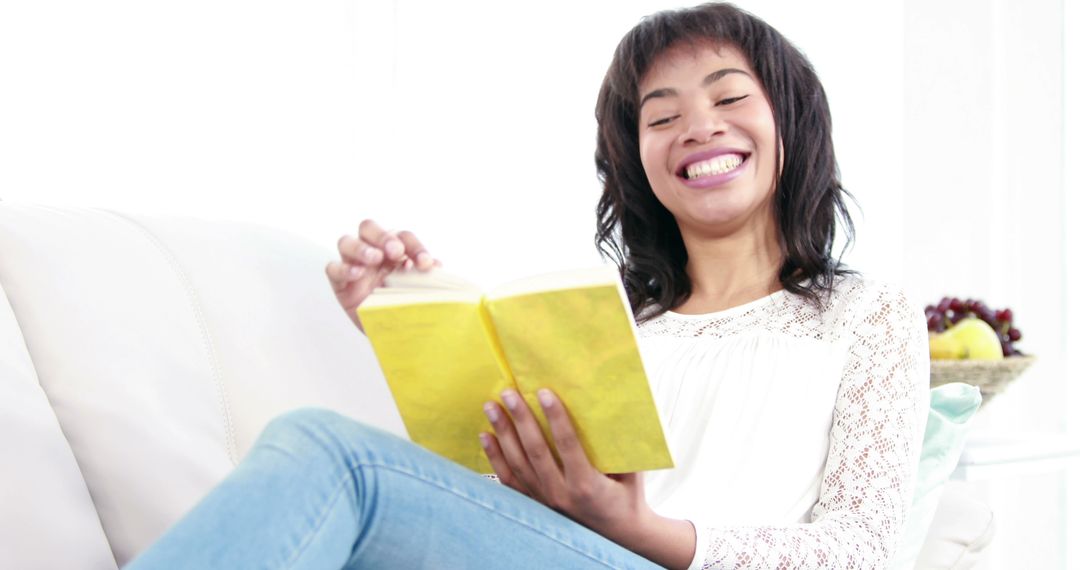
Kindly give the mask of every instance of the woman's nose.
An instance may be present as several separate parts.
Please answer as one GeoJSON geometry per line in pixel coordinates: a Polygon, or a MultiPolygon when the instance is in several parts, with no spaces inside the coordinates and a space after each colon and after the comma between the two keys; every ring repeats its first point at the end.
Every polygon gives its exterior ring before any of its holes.
{"type": "Polygon", "coordinates": [[[679,137],[680,144],[697,143],[705,143],[715,136],[723,134],[728,128],[727,122],[722,118],[716,110],[711,108],[686,114],[686,129],[679,137]]]}

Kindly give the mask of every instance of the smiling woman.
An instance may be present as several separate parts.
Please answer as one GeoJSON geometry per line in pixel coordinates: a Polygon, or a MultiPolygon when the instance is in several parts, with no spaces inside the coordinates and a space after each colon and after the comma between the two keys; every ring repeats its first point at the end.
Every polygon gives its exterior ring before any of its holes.
{"type": "MultiPolygon", "coordinates": [[[[926,411],[928,354],[924,318],[900,290],[847,271],[831,253],[837,224],[849,225],[833,153],[830,114],[819,80],[804,56],[767,23],[729,4],[706,4],[696,8],[662,12],[642,20],[621,41],[599,92],[596,168],[605,188],[596,209],[597,243],[617,262],[638,323],[641,350],[677,468],[651,473],[601,473],[584,456],[570,413],[549,388],[535,393],[552,432],[551,447],[522,394],[508,389],[482,407],[492,427],[478,440],[501,484],[497,485],[407,442],[320,409],[293,413],[273,421],[237,470],[130,567],[137,568],[286,566],[333,567],[737,568],[884,566],[893,555],[909,508],[926,411]]],[[[325,268],[338,302],[362,330],[356,309],[393,271],[436,267],[439,263],[411,231],[389,231],[368,219],[338,242],[339,258],[325,268]]]]}

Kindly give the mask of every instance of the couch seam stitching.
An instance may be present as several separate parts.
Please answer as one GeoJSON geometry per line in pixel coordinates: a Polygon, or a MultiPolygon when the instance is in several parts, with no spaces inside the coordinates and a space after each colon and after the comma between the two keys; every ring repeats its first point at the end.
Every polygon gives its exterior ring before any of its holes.
{"type": "Polygon", "coordinates": [[[204,353],[210,368],[211,376],[217,392],[219,406],[226,438],[226,451],[233,466],[238,465],[238,456],[235,431],[220,365],[198,295],[189,277],[172,251],[166,247],[163,241],[143,224],[128,216],[112,210],[100,210],[126,222],[143,234],[156,248],[173,270],[187,297],[198,327],[204,353]]]}

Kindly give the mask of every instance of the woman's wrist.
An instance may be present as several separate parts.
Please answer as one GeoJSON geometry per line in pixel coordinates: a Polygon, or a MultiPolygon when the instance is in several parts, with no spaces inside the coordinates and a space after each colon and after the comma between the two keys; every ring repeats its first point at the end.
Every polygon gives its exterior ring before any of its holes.
{"type": "Polygon", "coordinates": [[[645,509],[636,520],[608,537],[638,554],[666,568],[684,570],[689,567],[694,558],[696,546],[696,531],[692,523],[686,520],[663,517],[651,509],[645,509]]]}

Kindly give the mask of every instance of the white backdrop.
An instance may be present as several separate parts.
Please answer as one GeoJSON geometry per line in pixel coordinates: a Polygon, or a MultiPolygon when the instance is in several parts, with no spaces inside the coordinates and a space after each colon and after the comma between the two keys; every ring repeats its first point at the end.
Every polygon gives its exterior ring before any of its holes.
{"type": "MultiPolygon", "coordinates": [[[[0,2],[0,199],[247,220],[283,227],[331,248],[365,216],[417,231],[448,267],[483,284],[550,269],[595,263],[593,212],[599,189],[592,161],[595,94],[618,39],[643,15],[681,3],[639,0],[531,3],[466,0],[322,0],[306,2],[211,0],[164,3],[137,0],[0,2]]],[[[860,202],[857,245],[846,260],[870,275],[903,283],[917,300],[930,302],[945,294],[980,297],[994,306],[1012,305],[1027,336],[1021,347],[1040,357],[1039,364],[979,418],[986,428],[1080,431],[1080,395],[1076,359],[1080,305],[1074,301],[1080,257],[1075,159],[1077,50],[1061,27],[1066,0],[855,1],[747,0],[741,4],[776,26],[808,54],[826,86],[834,116],[834,135],[844,182],[860,202]]],[[[1048,520],[1053,528],[1009,526],[995,542],[1001,568],[1032,562],[1029,545],[1060,544],[1059,514],[1023,505],[1070,498],[1075,526],[1078,499],[1055,479],[1035,497],[1029,481],[993,490],[1008,503],[1003,521],[1048,520]]],[[[1074,5],[1066,25],[1080,33],[1074,5]]]]}
{"type": "MultiPolygon", "coordinates": [[[[1075,272],[1080,265],[1076,236],[1066,240],[1080,218],[1069,204],[1077,189],[1064,183],[1066,165],[1075,165],[1064,152],[1066,110],[1077,110],[1075,94],[1065,99],[1065,69],[1075,70],[1077,59],[1064,59],[1063,11],[1068,0],[1011,1],[1005,0],[905,1],[904,96],[905,155],[903,280],[912,294],[929,302],[945,294],[983,298],[993,307],[1011,306],[1025,338],[1019,345],[1039,360],[1001,397],[976,416],[976,434],[1047,434],[1069,429],[1078,434],[1076,321],[1075,272]]],[[[1077,563],[1076,526],[1079,514],[1076,496],[1080,467],[1070,472],[1049,471],[1022,476],[1001,476],[978,485],[996,514],[997,535],[991,544],[992,568],[1073,568],[1077,563]]]]}
{"type": "MultiPolygon", "coordinates": [[[[450,268],[486,284],[536,271],[595,263],[593,212],[599,189],[592,160],[595,137],[594,101],[617,40],[642,16],[673,3],[653,1],[555,2],[538,9],[526,3],[414,0],[308,2],[196,1],[173,5],[117,0],[89,4],[67,0],[2,4],[0,17],[0,139],[0,198],[91,205],[258,221],[286,227],[329,246],[365,216],[418,231],[450,268]]],[[[852,261],[873,272],[898,279],[900,266],[889,261],[900,255],[902,148],[902,10],[899,2],[868,3],[849,0],[828,5],[760,0],[747,3],[802,47],[818,67],[834,107],[836,140],[846,183],[859,198],[866,216],[852,261]],[[833,26],[842,17],[865,23],[858,26],[833,26]]]]}

